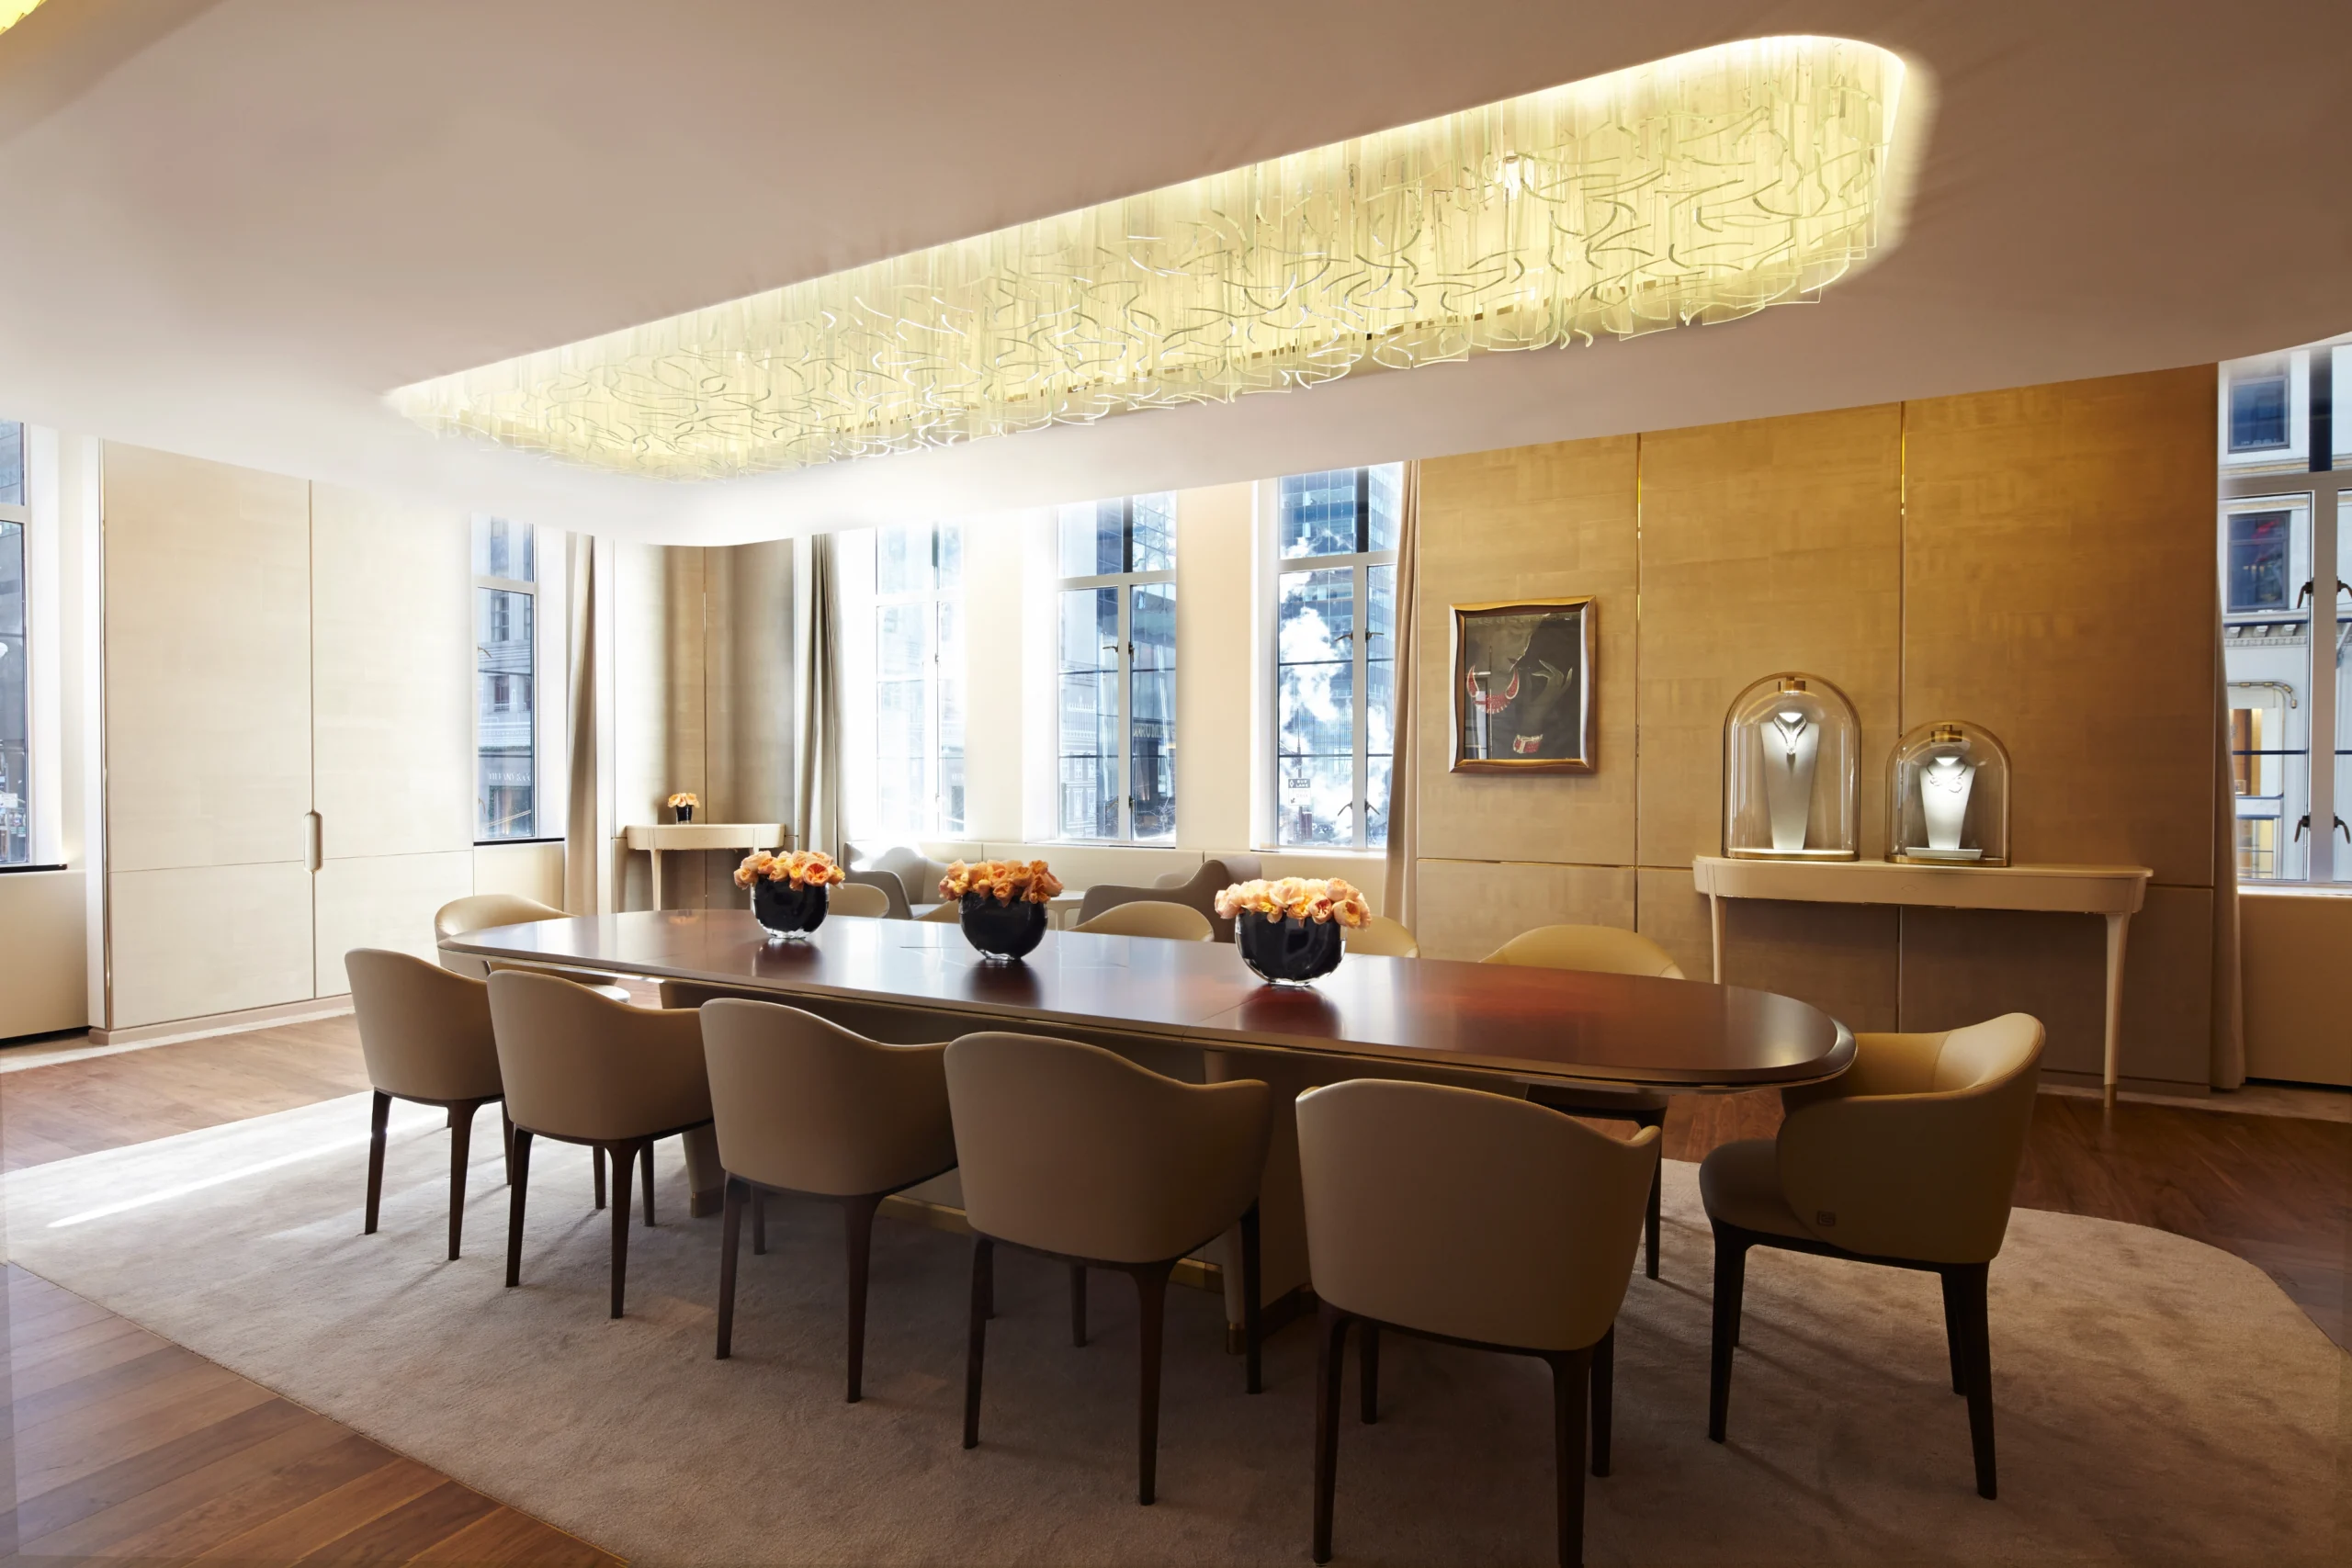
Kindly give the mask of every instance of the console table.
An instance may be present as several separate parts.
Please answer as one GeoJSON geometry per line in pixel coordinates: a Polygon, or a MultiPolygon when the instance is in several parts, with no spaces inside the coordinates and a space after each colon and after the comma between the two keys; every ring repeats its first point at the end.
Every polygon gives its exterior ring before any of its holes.
{"type": "Polygon", "coordinates": [[[2044,864],[1999,866],[1924,865],[1876,861],[1780,861],[1699,855],[1692,863],[1696,890],[1709,898],[1714,980],[1723,982],[1724,921],[1724,900],[1731,898],[1972,909],[2084,913],[2104,916],[2107,930],[2103,1058],[2103,1078],[2107,1098],[2112,1102],[2119,1077],[2121,989],[2129,919],[2141,908],[2152,872],[2145,867],[2044,864]]]}
{"type": "Polygon", "coordinates": [[[789,844],[789,828],[780,823],[736,824],[692,822],[684,823],[628,825],[623,831],[627,849],[649,852],[650,858],[652,905],[656,910],[662,907],[662,856],[665,852],[774,850],[789,844]]]}

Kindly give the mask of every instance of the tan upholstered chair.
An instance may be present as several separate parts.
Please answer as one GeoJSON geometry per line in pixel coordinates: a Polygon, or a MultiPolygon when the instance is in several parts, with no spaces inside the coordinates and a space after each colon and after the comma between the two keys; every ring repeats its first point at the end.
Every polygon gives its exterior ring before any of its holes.
{"type": "Polygon", "coordinates": [[[1197,910],[1210,921],[1214,941],[1232,942],[1232,921],[1216,916],[1213,906],[1216,894],[1234,883],[1257,878],[1262,874],[1261,858],[1253,854],[1231,854],[1205,861],[1198,870],[1186,876],[1161,879],[1150,887],[1100,883],[1084,890],[1079,915],[1081,925],[1117,907],[1132,902],[1157,901],[1185,905],[1197,910]]]}
{"type": "Polygon", "coordinates": [[[1587,1400],[1591,1395],[1591,1472],[1608,1474],[1614,1322],[1630,1278],[1645,1200],[1659,1156],[1653,1128],[1622,1142],[1519,1099],[1444,1086],[1357,1078],[1303,1093],[1295,1102],[1308,1254],[1318,1314],[1314,1562],[1330,1560],[1342,1350],[1350,1324],[1363,1327],[1362,1419],[1376,1418],[1378,1331],[1386,1326],[1449,1343],[1539,1356],[1553,1371],[1560,1562],[1581,1561],[1587,1400]]]}
{"type": "MultiPolygon", "coordinates": [[[[1649,938],[1621,928],[1589,925],[1556,925],[1533,929],[1516,937],[1482,961],[1487,963],[1683,980],[1684,974],[1667,952],[1649,938]]],[[[1531,1086],[1528,1097],[1537,1103],[1575,1115],[1629,1121],[1642,1127],[1663,1127],[1668,1103],[1665,1094],[1645,1090],[1612,1090],[1599,1087],[1531,1086]]],[[[1647,1278],[1657,1279],[1662,1211],[1662,1167],[1655,1180],[1645,1224],[1645,1269],[1647,1278]]]]}
{"type": "Polygon", "coordinates": [[[1136,1280],[1141,1316],[1138,1502],[1154,1501],[1162,1322],[1167,1282],[1177,1260],[1240,1224],[1248,1389],[1261,1391],[1258,1196],[1271,1131],[1271,1094],[1263,1081],[1243,1080],[1201,1086],[1169,1079],[1094,1045],[993,1032],[965,1036],[946,1047],[945,1066],[966,1211],[976,1238],[965,1416],[965,1448],[977,1447],[986,1318],[992,1307],[993,1249],[1000,1242],[1066,1261],[1071,1268],[1073,1339],[1085,1343],[1085,1269],[1119,1269],[1136,1280]]]}
{"type": "Polygon", "coordinates": [[[948,901],[934,904],[916,919],[920,921],[938,923],[960,923],[960,901],[948,901]]]}
{"type": "MultiPolygon", "coordinates": [[[[436,942],[495,927],[571,918],[565,910],[520,895],[497,893],[469,896],[442,906],[435,917],[436,942]]],[[[439,958],[444,968],[477,978],[485,978],[492,965],[488,960],[442,948],[439,958]]],[[[572,977],[616,1001],[627,1002],[630,999],[627,988],[573,972],[572,977]]]]}
{"type": "Polygon", "coordinates": [[[849,882],[831,886],[827,895],[827,916],[865,919],[886,919],[891,915],[890,901],[886,891],[878,886],[849,882]]]}
{"type": "MultiPolygon", "coordinates": [[[[860,1400],[869,1252],[874,1216],[883,1198],[955,1168],[956,1156],[943,1063],[944,1045],[884,1045],[795,1008],[745,999],[714,999],[701,1008],[703,1039],[720,1158],[726,1176],[717,1348],[718,1359],[729,1358],[741,1226],[744,1208],[767,1193],[810,1195],[839,1202],[843,1210],[847,1256],[847,1400],[860,1400]]],[[[754,1208],[755,1250],[764,1251],[763,1214],[754,1208]]]]}
{"type": "Polygon", "coordinates": [[[896,895],[891,900],[890,918],[907,919],[911,917],[911,906],[933,903],[939,898],[938,885],[946,871],[947,863],[933,859],[918,848],[899,844],[869,856],[861,856],[857,864],[846,874],[852,883],[866,883],[896,895]]]}
{"type": "MultiPolygon", "coordinates": [[[[459,1255],[471,1127],[479,1107],[503,1099],[485,984],[403,953],[384,950],[356,949],[345,958],[364,1058],[373,1092],[363,1235],[378,1231],[390,1106],[394,1098],[447,1108],[451,1136],[447,1257],[454,1261],[459,1255]]],[[[501,1114],[511,1173],[512,1134],[501,1114]]]]}
{"type": "Polygon", "coordinates": [[[712,1113],[697,1013],[617,1004],[590,988],[553,976],[501,968],[487,982],[497,1051],[514,1131],[506,1285],[518,1286],[530,1150],[535,1135],[594,1146],[613,1161],[611,1317],[623,1315],[632,1168],[642,1163],[644,1223],[653,1225],[652,1143],[710,1124],[712,1113]]]}
{"type": "Polygon", "coordinates": [[[1399,922],[1384,916],[1374,915],[1366,926],[1343,931],[1343,944],[1347,953],[1371,955],[1417,958],[1420,955],[1418,942],[1410,930],[1399,922]]]}
{"type": "Polygon", "coordinates": [[[1077,926],[1075,931],[1098,935],[1142,937],[1196,942],[1212,942],[1214,933],[1210,919],[1190,906],[1152,900],[1140,900],[1118,905],[1077,926]]]}
{"type": "Polygon", "coordinates": [[[2001,1248],[2034,1104],[2043,1027],[2030,1015],[2013,1013],[1941,1034],[1859,1034],[1852,1066],[1834,1081],[1782,1091],[1786,1117],[1776,1139],[1737,1142],[1715,1149],[1702,1165],[1700,1187],[1714,1234],[1715,1258],[1709,1436],[1724,1441],[1733,1352],[1738,1340],[1746,1252],[1760,1246],[1934,1272],[1940,1275],[1952,1388],[1967,1398],[1978,1491],[1988,1500],[1996,1495],[1987,1311],[1988,1264],[2001,1248]]]}

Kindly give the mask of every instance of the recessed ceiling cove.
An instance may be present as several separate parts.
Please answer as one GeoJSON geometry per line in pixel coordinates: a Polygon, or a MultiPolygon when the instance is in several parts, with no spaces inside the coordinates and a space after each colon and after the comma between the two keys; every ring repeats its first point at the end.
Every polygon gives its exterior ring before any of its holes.
{"type": "Polygon", "coordinates": [[[1818,293],[1884,243],[1904,64],[1885,49],[1835,38],[1787,37],[1730,43],[994,231],[400,389],[392,405],[423,426],[635,475],[708,480],[981,439],[1155,407],[1209,402],[1503,351],[1541,349],[1740,317],[1818,293]]]}

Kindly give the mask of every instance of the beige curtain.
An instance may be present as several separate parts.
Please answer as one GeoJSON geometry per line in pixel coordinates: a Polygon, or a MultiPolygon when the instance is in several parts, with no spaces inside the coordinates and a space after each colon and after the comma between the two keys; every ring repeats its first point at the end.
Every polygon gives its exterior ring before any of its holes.
{"type": "Polygon", "coordinates": [[[1417,879],[1417,728],[1419,716],[1411,697],[1419,659],[1417,598],[1419,464],[1416,460],[1404,465],[1395,588],[1395,631],[1393,681],[1392,759],[1383,910],[1389,917],[1409,927],[1414,924],[1417,879]]]}
{"type": "Polygon", "coordinates": [[[846,864],[839,684],[839,581],[834,536],[821,533],[811,539],[808,623],[799,653],[797,765],[795,811],[799,847],[824,851],[846,864]]]}
{"type": "Polygon", "coordinates": [[[599,775],[595,643],[597,611],[594,537],[574,532],[565,536],[568,602],[569,784],[564,857],[566,910],[577,917],[602,912],[602,874],[607,852],[600,828],[599,775]]]}
{"type": "Polygon", "coordinates": [[[2240,906],[2237,874],[2235,800],[2225,651],[2217,592],[2216,617],[2216,682],[2219,742],[2217,749],[2216,810],[2213,861],[2212,963],[2211,990],[2210,1085],[2216,1089],[2237,1089],[2245,1080],[2240,906]]]}

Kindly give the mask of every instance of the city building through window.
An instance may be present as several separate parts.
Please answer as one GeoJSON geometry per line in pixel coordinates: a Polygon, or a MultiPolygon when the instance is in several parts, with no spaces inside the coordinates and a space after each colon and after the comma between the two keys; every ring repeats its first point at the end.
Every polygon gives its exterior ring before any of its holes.
{"type": "Polygon", "coordinates": [[[940,524],[874,530],[873,617],[874,824],[884,835],[903,839],[959,835],[966,825],[966,679],[963,533],[958,525],[940,524]]]}
{"type": "Polygon", "coordinates": [[[1066,840],[1171,840],[1176,831],[1176,523],[1174,496],[1159,493],[1067,505],[1058,512],[1057,830],[1066,840]]]}
{"type": "Polygon", "coordinates": [[[28,635],[26,533],[30,521],[26,487],[24,430],[20,423],[0,422],[0,866],[25,865],[30,862],[30,663],[28,635]]]}
{"type": "Polygon", "coordinates": [[[474,521],[473,564],[477,650],[477,838],[481,840],[531,839],[538,834],[536,677],[537,564],[535,534],[531,525],[486,515],[474,521]]]}

